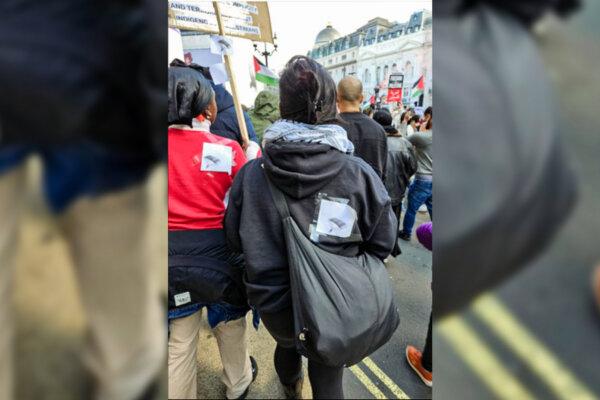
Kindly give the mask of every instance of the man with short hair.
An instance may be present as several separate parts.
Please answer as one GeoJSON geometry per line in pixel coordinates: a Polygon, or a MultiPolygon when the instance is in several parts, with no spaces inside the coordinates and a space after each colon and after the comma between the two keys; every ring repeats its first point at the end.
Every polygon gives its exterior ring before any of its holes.
{"type": "Polygon", "coordinates": [[[337,88],[337,104],[341,119],[345,122],[340,124],[347,132],[348,138],[354,145],[355,149],[354,154],[361,158],[369,164],[383,180],[385,176],[387,156],[387,144],[385,131],[377,122],[360,112],[360,106],[363,100],[363,89],[361,81],[353,76],[348,76],[339,81],[337,88]]]}

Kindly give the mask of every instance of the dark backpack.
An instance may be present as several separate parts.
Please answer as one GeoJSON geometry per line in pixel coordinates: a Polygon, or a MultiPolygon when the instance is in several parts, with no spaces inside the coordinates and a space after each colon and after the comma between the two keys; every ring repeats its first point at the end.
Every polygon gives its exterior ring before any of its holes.
{"type": "Polygon", "coordinates": [[[270,182],[267,177],[274,201],[282,220],[289,266],[294,320],[295,343],[297,351],[309,359],[330,366],[350,366],[359,362],[386,343],[399,325],[399,315],[393,299],[393,291],[385,266],[381,260],[367,253],[354,257],[346,257],[328,252],[315,245],[305,236],[291,216],[283,193],[270,182]]]}

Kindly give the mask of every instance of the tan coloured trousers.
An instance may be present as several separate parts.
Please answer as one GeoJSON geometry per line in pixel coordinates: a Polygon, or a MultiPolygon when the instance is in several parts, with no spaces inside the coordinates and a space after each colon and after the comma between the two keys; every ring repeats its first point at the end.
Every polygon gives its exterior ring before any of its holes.
{"type": "MultiPolygon", "coordinates": [[[[166,334],[164,306],[162,306],[155,274],[148,268],[145,233],[147,216],[147,193],[143,184],[128,189],[96,197],[83,198],[75,202],[59,219],[66,237],[75,267],[88,329],[83,359],[97,385],[94,398],[99,400],[132,399],[138,398],[164,367],[166,334]]],[[[14,323],[11,314],[13,260],[18,230],[18,218],[24,184],[25,169],[24,165],[0,176],[0,289],[0,400],[14,400],[13,375],[13,341],[14,323]]]]}
{"type": "MultiPolygon", "coordinates": [[[[169,399],[197,399],[197,354],[201,316],[201,312],[197,312],[187,317],[171,320],[169,327],[168,362],[169,387],[168,391],[169,399]]],[[[218,346],[223,367],[222,381],[226,387],[226,398],[233,399],[240,397],[252,381],[252,371],[247,348],[246,319],[242,318],[237,320],[219,323],[213,330],[218,346]]]]}

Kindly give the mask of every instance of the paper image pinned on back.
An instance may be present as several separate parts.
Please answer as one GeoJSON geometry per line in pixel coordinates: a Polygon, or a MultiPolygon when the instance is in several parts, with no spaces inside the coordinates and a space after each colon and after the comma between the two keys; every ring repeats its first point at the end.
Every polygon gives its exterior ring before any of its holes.
{"type": "Polygon", "coordinates": [[[222,145],[210,143],[205,143],[203,147],[202,158],[201,171],[224,172],[231,174],[233,157],[232,150],[230,147],[222,145]]]}
{"type": "Polygon", "coordinates": [[[356,212],[351,206],[338,202],[326,200],[322,199],[320,203],[320,208],[316,228],[316,232],[322,235],[337,236],[335,237],[347,238],[351,235],[354,224],[356,220],[356,212]]]}

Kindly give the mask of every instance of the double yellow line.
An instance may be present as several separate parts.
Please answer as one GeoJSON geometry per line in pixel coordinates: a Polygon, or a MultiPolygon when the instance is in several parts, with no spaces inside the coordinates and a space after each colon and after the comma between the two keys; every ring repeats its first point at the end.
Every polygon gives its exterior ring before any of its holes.
{"type": "MultiPolygon", "coordinates": [[[[410,399],[399,386],[386,374],[377,366],[378,365],[367,356],[360,364],[364,364],[393,394],[398,399],[410,399]]],[[[388,398],[379,388],[364,372],[358,365],[351,366],[350,370],[367,390],[377,399],[386,399],[388,398]]]]}
{"type": "MultiPolygon", "coordinates": [[[[509,348],[518,356],[541,381],[545,383],[558,399],[591,400],[599,398],[580,381],[575,377],[571,371],[520,323],[516,319],[500,301],[492,295],[487,294],[482,296],[473,304],[472,309],[477,318],[481,321],[509,348]]],[[[498,399],[530,399],[534,398],[512,374],[503,367],[501,362],[496,357],[462,318],[457,316],[452,316],[437,324],[434,328],[434,332],[440,332],[456,351],[458,355],[493,393],[498,399]]]]}

